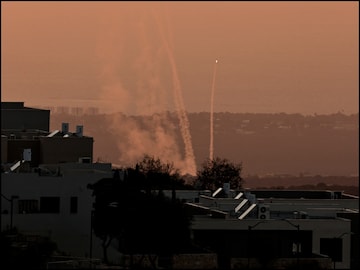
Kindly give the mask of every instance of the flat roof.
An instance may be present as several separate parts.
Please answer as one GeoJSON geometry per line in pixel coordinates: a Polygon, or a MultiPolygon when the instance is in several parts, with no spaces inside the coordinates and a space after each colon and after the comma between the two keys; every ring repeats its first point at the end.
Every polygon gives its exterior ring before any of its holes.
{"type": "Polygon", "coordinates": [[[293,198],[316,199],[330,199],[334,198],[334,195],[337,196],[337,199],[342,199],[342,191],[317,190],[280,190],[264,189],[262,190],[249,190],[250,193],[256,195],[256,198],[293,198]]]}

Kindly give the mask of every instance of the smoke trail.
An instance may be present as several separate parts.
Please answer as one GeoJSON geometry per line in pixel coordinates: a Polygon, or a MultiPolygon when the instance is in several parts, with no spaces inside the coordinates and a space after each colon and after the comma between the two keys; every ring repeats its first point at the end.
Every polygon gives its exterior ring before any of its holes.
{"type": "Polygon", "coordinates": [[[214,66],[213,80],[212,84],[211,99],[210,118],[210,140],[209,155],[209,159],[212,160],[213,160],[214,156],[214,148],[213,144],[214,130],[213,125],[214,101],[215,83],[217,64],[218,61],[216,59],[214,66]]]}
{"type": "Polygon", "coordinates": [[[163,43],[165,47],[168,57],[172,71],[173,82],[174,94],[174,98],[176,109],[178,116],[180,124],[180,128],[182,136],[184,141],[185,147],[185,156],[188,167],[189,174],[196,175],[196,167],[195,158],[193,150],[191,136],[189,130],[189,120],[188,120],[183,100],[182,95],[180,82],[177,71],[176,66],[175,60],[171,49],[169,43],[166,38],[162,27],[159,21],[156,16],[155,16],[163,43]]]}
{"type": "MultiPolygon", "coordinates": [[[[136,20],[126,21],[116,17],[107,18],[103,25],[108,27],[101,31],[98,46],[98,55],[102,64],[99,76],[102,86],[99,99],[106,100],[113,110],[134,113],[142,116],[128,116],[118,113],[109,115],[107,119],[107,131],[117,139],[113,142],[118,146],[108,151],[116,151],[112,161],[123,166],[132,166],[146,154],[160,158],[164,162],[171,162],[183,174],[196,174],[195,164],[191,142],[191,138],[188,131],[189,125],[185,112],[182,100],[180,85],[172,54],[170,50],[171,44],[161,41],[166,35],[160,33],[152,16],[149,21],[145,21],[146,16],[138,16],[136,20]],[[129,34],[125,29],[117,26],[122,25],[129,27],[129,22],[137,29],[129,34]],[[167,83],[173,84],[175,96],[167,91],[167,83]],[[177,109],[176,115],[165,111],[174,107],[174,102],[177,109]],[[172,66],[172,70],[167,68],[163,61],[169,62],[169,58],[172,66]],[[174,121],[177,117],[180,121],[181,131],[174,121]],[[182,138],[186,147],[181,147],[179,142],[182,138]],[[158,76],[168,71],[170,76],[158,76]],[[107,26],[116,25],[116,29],[107,26]],[[150,29],[155,29],[156,34],[150,29]]],[[[143,8],[143,15],[148,15],[148,10],[143,8]]]]}

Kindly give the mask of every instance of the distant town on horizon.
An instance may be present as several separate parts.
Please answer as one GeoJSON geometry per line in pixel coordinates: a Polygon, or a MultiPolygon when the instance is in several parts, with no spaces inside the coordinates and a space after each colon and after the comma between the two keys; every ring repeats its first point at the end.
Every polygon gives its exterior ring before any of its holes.
{"type": "MultiPolygon", "coordinates": [[[[214,131],[215,155],[228,158],[237,162],[243,162],[245,175],[260,175],[283,174],[296,175],[300,174],[358,176],[358,134],[359,130],[358,113],[349,115],[339,112],[328,115],[315,114],[309,116],[298,114],[276,113],[243,113],[215,112],[214,117],[214,131]]],[[[128,133],[126,126],[131,122],[140,131],[150,127],[153,120],[152,116],[128,116],[121,113],[103,114],[96,108],[67,107],[61,106],[54,108],[49,108],[52,116],[50,126],[52,130],[58,129],[62,122],[68,122],[73,126],[81,122],[87,134],[95,138],[94,149],[94,157],[99,159],[121,165],[122,158],[119,149],[112,147],[117,144],[117,140],[127,141],[128,133]],[[117,120],[119,127],[114,127],[117,120]]],[[[196,160],[198,167],[208,157],[209,127],[209,112],[201,112],[197,113],[188,113],[191,134],[196,160]]],[[[178,120],[175,112],[165,112],[166,116],[174,126],[178,125],[178,120]]],[[[176,140],[181,146],[181,137],[178,133],[176,140]]]]}

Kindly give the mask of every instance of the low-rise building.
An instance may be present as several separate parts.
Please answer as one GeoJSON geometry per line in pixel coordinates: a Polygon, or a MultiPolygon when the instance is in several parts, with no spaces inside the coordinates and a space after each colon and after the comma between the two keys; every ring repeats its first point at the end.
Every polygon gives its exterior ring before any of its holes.
{"type": "MultiPolygon", "coordinates": [[[[13,172],[5,173],[1,174],[2,194],[8,198],[15,198],[13,202],[9,202],[2,198],[2,230],[9,228],[12,225],[25,234],[49,236],[52,241],[56,242],[59,250],[73,256],[90,256],[91,226],[91,216],[92,204],[94,200],[92,193],[87,187],[88,184],[92,184],[104,177],[112,177],[111,164],[104,164],[96,163],[92,164],[78,163],[64,163],[51,166],[41,165],[41,171],[35,172],[21,172],[17,173],[13,172]]],[[[95,236],[93,242],[93,256],[101,258],[102,254],[101,243],[95,236]]]]}
{"type": "Polygon", "coordinates": [[[268,267],[280,267],[279,263],[283,265],[300,264],[311,260],[319,264],[324,263],[324,258],[328,257],[333,265],[334,269],[349,269],[359,265],[357,257],[358,249],[354,243],[359,239],[359,231],[351,224],[358,222],[358,197],[330,191],[308,191],[302,190],[296,191],[278,190],[274,191],[246,190],[236,194],[228,195],[224,197],[201,195],[198,203],[188,202],[187,206],[194,215],[192,228],[195,241],[200,245],[205,246],[218,253],[220,266],[228,268],[234,266],[236,260],[239,267],[256,267],[256,263],[268,267]]]}
{"type": "Polygon", "coordinates": [[[102,257],[101,241],[91,234],[91,212],[94,199],[91,191],[87,189],[88,184],[92,184],[105,177],[112,177],[113,173],[111,163],[93,163],[93,138],[84,135],[83,126],[78,125],[72,133],[69,129],[69,123],[63,123],[59,130],[49,131],[50,111],[26,107],[23,102],[1,102],[1,109],[1,169],[1,183],[0,187],[1,195],[0,205],[1,213],[0,217],[1,231],[15,226],[22,233],[29,235],[46,235],[57,244],[60,251],[73,256],[87,256],[102,257]]]}

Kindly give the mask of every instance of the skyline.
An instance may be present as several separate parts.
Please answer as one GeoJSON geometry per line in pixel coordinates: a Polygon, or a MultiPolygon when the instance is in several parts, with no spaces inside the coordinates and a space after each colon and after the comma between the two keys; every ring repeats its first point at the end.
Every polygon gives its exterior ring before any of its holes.
{"type": "Polygon", "coordinates": [[[29,106],[44,104],[49,106],[96,107],[102,111],[111,112],[119,111],[129,114],[151,114],[158,111],[173,110],[177,102],[183,102],[182,110],[193,112],[210,112],[214,62],[218,60],[213,111],[217,112],[252,113],[272,113],[331,114],[340,111],[346,114],[358,113],[358,2],[350,2],[167,2],[5,2],[1,3],[2,9],[2,101],[23,101],[29,106]]]}

